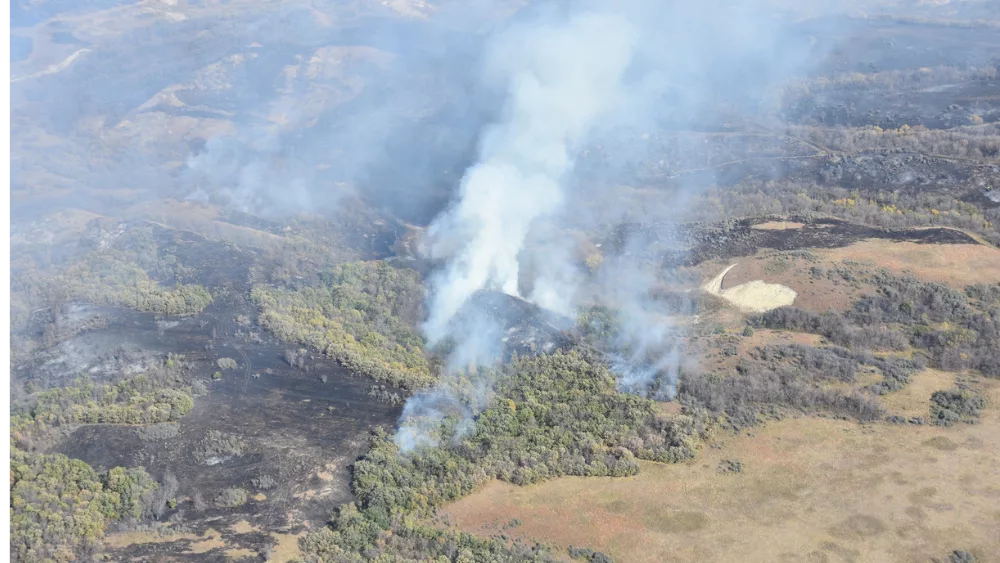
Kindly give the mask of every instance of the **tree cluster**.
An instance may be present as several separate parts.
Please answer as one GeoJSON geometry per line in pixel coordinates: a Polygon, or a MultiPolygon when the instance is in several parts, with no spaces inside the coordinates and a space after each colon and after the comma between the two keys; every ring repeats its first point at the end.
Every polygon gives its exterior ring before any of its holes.
{"type": "Polygon", "coordinates": [[[84,378],[78,379],[74,385],[37,392],[27,397],[22,404],[16,405],[11,420],[11,435],[18,443],[44,432],[49,428],[66,424],[152,424],[176,421],[193,408],[193,399],[188,388],[177,388],[165,387],[163,379],[147,374],[141,374],[114,384],[98,385],[84,378]]]}
{"type": "Polygon", "coordinates": [[[72,459],[60,454],[51,455],[28,453],[12,447],[10,459],[11,467],[11,526],[10,551],[12,560],[24,562],[64,562],[93,558],[99,551],[105,530],[111,521],[140,518],[151,508],[158,485],[142,468],[127,469],[118,467],[100,475],[83,461],[72,459]]]}
{"type": "MultiPolygon", "coordinates": [[[[435,381],[430,363],[423,350],[423,340],[415,328],[424,294],[417,272],[407,269],[397,269],[384,262],[361,262],[341,265],[320,276],[324,283],[319,287],[306,287],[295,290],[259,285],[254,287],[251,294],[255,304],[261,309],[260,323],[283,340],[308,346],[320,351],[353,371],[399,387],[414,388],[426,387],[435,381]]],[[[292,364],[299,355],[293,355],[288,361],[292,364]]]]}
{"type": "Polygon", "coordinates": [[[523,485],[563,475],[626,476],[639,471],[637,460],[678,461],[690,458],[702,429],[700,417],[684,415],[668,416],[657,411],[654,401],[618,392],[615,377],[596,356],[582,349],[529,358],[516,357],[496,373],[497,384],[487,407],[473,421],[457,416],[446,416],[435,430],[437,446],[419,446],[411,452],[401,452],[395,441],[381,429],[373,435],[370,451],[354,465],[352,486],[357,502],[340,508],[330,527],[306,537],[301,546],[309,556],[321,561],[408,560],[445,556],[450,560],[483,561],[544,560],[537,547],[515,546],[424,528],[413,523],[428,516],[445,503],[465,496],[492,478],[523,485]],[[435,542],[415,541],[429,534],[440,539],[435,542]]]}

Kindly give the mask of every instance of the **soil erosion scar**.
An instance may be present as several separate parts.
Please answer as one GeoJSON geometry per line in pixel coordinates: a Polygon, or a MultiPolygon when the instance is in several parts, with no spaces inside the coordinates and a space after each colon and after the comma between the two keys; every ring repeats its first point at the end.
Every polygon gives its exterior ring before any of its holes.
{"type": "Polygon", "coordinates": [[[715,277],[701,286],[702,290],[708,293],[722,298],[744,312],[753,312],[762,313],[779,307],[791,305],[794,301],[797,295],[795,291],[784,285],[768,283],[761,280],[754,280],[723,290],[722,285],[725,275],[739,264],[732,264],[715,277]]]}

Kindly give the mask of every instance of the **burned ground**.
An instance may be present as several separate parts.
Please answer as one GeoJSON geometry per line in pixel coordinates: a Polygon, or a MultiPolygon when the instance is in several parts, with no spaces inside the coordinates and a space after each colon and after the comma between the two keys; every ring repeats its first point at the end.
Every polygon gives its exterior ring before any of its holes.
{"type": "Polygon", "coordinates": [[[764,249],[784,251],[842,248],[858,242],[871,239],[889,242],[906,242],[926,245],[949,244],[980,244],[973,237],[959,230],[941,227],[900,229],[870,226],[828,217],[792,216],[768,216],[716,223],[676,225],[646,225],[624,224],[617,227],[614,232],[600,242],[608,254],[622,253],[642,259],[660,263],[665,267],[690,266],[717,259],[726,259],[751,256],[764,249]],[[801,227],[793,229],[760,229],[755,226],[772,222],[800,222],[801,227]],[[683,251],[672,250],[679,245],[688,249],[683,251]]]}
{"type": "MultiPolygon", "coordinates": [[[[267,530],[294,530],[324,522],[330,506],[351,500],[348,466],[362,451],[370,427],[394,423],[400,410],[369,396],[370,384],[330,362],[309,361],[308,371],[290,368],[281,356],[285,347],[276,341],[247,342],[232,335],[232,311],[220,306],[192,318],[165,323],[150,315],[106,308],[101,311],[110,319],[104,328],[89,330],[60,344],[62,373],[87,373],[115,378],[128,371],[119,369],[94,370],[109,363],[101,358],[115,358],[140,371],[141,358],[158,358],[167,353],[181,354],[192,367],[187,377],[204,392],[195,398],[195,408],[178,422],[149,428],[101,424],[66,427],[51,450],[82,459],[99,471],[118,466],[143,467],[159,481],[171,474],[178,481],[177,505],[158,517],[162,522],[177,516],[186,528],[198,531],[246,519],[267,530]],[[215,508],[215,498],[228,486],[249,489],[251,501],[236,508],[215,508]],[[219,357],[235,358],[239,368],[225,371],[220,381],[210,378],[219,357]],[[228,449],[212,442],[213,435],[235,438],[242,447],[228,449]],[[66,357],[68,348],[80,352],[81,356],[66,357]]],[[[132,558],[184,549],[162,543],[130,547],[115,556],[132,558]]],[[[30,381],[40,372],[27,367],[22,378],[30,381]]]]}

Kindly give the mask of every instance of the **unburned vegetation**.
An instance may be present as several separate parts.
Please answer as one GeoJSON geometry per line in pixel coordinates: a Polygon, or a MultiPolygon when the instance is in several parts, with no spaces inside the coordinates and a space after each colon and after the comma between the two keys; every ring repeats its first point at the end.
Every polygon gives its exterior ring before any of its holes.
{"type": "Polygon", "coordinates": [[[809,332],[821,335],[838,345],[855,347],[862,346],[884,350],[902,350],[910,346],[926,352],[935,366],[948,370],[974,369],[990,377],[1000,376],[1000,357],[995,353],[1000,341],[1000,284],[982,284],[970,286],[962,292],[941,284],[925,282],[911,276],[897,276],[882,272],[873,277],[872,282],[878,289],[874,294],[862,296],[846,314],[830,312],[819,315],[792,308],[775,309],[754,321],[761,326],[809,332]]]}
{"type": "MultiPolygon", "coordinates": [[[[807,417],[781,420],[734,435],[719,436],[692,461],[675,465],[640,462],[641,470],[635,477],[608,479],[567,477],[521,488],[497,481],[443,509],[440,518],[454,529],[485,535],[504,533],[513,538],[530,538],[560,546],[585,544],[620,561],[727,561],[736,558],[755,561],[863,559],[904,562],[941,558],[959,546],[980,561],[994,561],[1000,547],[994,531],[1000,515],[993,500],[1000,481],[995,472],[979,470],[1000,456],[999,412],[991,407],[981,412],[979,424],[941,428],[928,425],[864,425],[827,418],[807,417]],[[736,459],[742,463],[740,474],[719,472],[719,464],[736,459]],[[504,532],[496,524],[515,518],[522,524],[504,532]]],[[[927,395],[912,397],[913,411],[928,413],[927,395]]],[[[990,381],[984,394],[996,401],[1000,387],[990,381]]]]}
{"type": "Polygon", "coordinates": [[[260,324],[284,340],[309,346],[336,360],[353,372],[395,385],[413,388],[425,387],[435,380],[429,360],[422,349],[423,341],[414,327],[418,317],[424,293],[416,272],[408,269],[397,269],[383,262],[363,262],[341,265],[320,276],[322,286],[291,289],[278,289],[262,285],[254,287],[251,293],[254,303],[261,309],[260,324]]]}
{"type": "Polygon", "coordinates": [[[496,540],[472,542],[467,538],[413,524],[413,517],[430,518],[440,506],[469,494],[493,478],[524,485],[563,475],[620,476],[636,474],[640,458],[672,463],[691,458],[704,426],[699,416],[661,414],[653,401],[617,391],[615,379],[600,360],[581,351],[515,359],[498,374],[498,385],[487,407],[470,426],[457,416],[440,421],[437,433],[440,445],[404,452],[384,433],[375,433],[368,453],[354,465],[352,486],[357,502],[341,508],[329,527],[305,537],[304,552],[327,559],[360,560],[376,548],[381,555],[415,559],[430,556],[457,556],[465,545],[472,555],[505,558],[539,557],[539,548],[516,545],[501,557],[496,540]]]}

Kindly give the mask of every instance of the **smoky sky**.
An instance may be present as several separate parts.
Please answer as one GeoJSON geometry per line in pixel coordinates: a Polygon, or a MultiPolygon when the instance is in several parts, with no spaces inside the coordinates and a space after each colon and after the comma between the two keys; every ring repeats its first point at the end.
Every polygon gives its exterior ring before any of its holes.
{"type": "MultiPolygon", "coordinates": [[[[23,156],[18,169],[52,171],[85,191],[112,185],[143,187],[153,196],[184,197],[212,194],[218,201],[260,213],[331,210],[345,194],[356,195],[411,222],[427,225],[457,192],[464,170],[475,161],[480,134],[504,108],[504,85],[483,81],[484,50],[501,30],[528,22],[555,22],[583,11],[587,2],[533,2],[517,10],[502,2],[446,3],[426,19],[407,18],[375,5],[356,12],[338,10],[337,3],[317,3],[334,23],[324,22],[306,7],[281,3],[219,16],[196,1],[174,11],[186,18],[93,33],[80,33],[71,19],[60,20],[60,12],[110,9],[111,3],[86,2],[72,6],[13,4],[15,34],[30,42],[29,24],[37,27],[58,44],[50,60],[57,62],[76,50],[88,50],[64,71],[12,84],[12,116],[16,128],[23,121],[70,140],[58,150],[70,158],[51,159],[30,142],[34,135],[15,135],[15,152],[23,156]],[[309,77],[301,70],[332,47],[366,47],[388,55],[377,63],[362,57],[345,63],[342,75],[309,77]],[[228,132],[208,130],[180,134],[170,125],[183,119],[226,122],[228,132]],[[165,91],[171,91],[180,103],[149,104],[165,91]],[[196,166],[218,159],[227,163],[209,174],[196,166]],[[288,121],[278,126],[270,118],[283,113],[288,121]],[[149,132],[136,141],[130,127],[149,132]],[[298,80],[287,79],[289,69],[298,69],[298,80]]],[[[741,30],[757,30],[753,40],[766,36],[775,25],[761,16],[715,19],[715,13],[730,9],[710,3],[696,10],[679,3],[626,2],[619,11],[642,26],[636,52],[622,82],[648,106],[624,112],[609,122],[619,126],[630,120],[693,120],[710,90],[732,98],[753,99],[754,92],[774,76],[778,61],[801,50],[786,48],[789,40],[763,42],[747,55],[744,50],[751,40],[733,33],[732,21],[742,21],[741,30]],[[786,53],[773,57],[776,42],[786,53]]],[[[620,160],[641,147],[621,147],[620,160]]]]}

